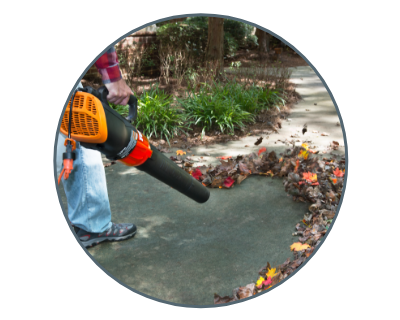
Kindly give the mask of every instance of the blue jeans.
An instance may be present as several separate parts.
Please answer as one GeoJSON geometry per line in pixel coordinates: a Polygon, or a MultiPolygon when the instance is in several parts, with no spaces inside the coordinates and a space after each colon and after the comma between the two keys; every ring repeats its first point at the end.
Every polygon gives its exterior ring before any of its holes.
{"type": "MultiPolygon", "coordinates": [[[[62,180],[68,203],[68,217],[72,224],[86,231],[96,233],[100,233],[107,230],[111,227],[111,212],[109,202],[104,168],[100,152],[84,148],[77,142],[77,146],[75,151],[76,157],[73,163],[73,169],[68,179],[62,180]]],[[[62,155],[65,150],[64,142],[66,137],[60,133],[58,138],[57,153],[57,171],[60,175],[62,164],[62,155]]]]}

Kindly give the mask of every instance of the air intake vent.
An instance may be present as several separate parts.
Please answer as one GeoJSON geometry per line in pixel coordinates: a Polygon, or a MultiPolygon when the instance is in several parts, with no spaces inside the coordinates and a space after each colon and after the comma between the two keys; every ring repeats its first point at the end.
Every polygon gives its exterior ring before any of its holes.
{"type": "MultiPolygon", "coordinates": [[[[107,128],[104,110],[100,100],[88,93],[82,92],[77,92],[73,104],[73,111],[71,129],[72,138],[78,141],[93,143],[102,143],[106,141],[107,137],[107,128]]],[[[60,130],[64,135],[68,134],[69,113],[71,101],[70,101],[64,114],[61,125],[60,130]]]]}

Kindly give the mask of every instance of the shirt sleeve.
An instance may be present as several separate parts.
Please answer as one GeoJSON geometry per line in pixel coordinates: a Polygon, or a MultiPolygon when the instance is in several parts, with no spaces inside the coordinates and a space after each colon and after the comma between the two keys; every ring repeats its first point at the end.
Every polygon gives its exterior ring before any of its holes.
{"type": "Polygon", "coordinates": [[[121,72],[119,66],[117,55],[115,48],[112,47],[104,53],[95,63],[95,67],[96,66],[102,78],[103,83],[106,84],[118,81],[122,78],[121,72]]]}

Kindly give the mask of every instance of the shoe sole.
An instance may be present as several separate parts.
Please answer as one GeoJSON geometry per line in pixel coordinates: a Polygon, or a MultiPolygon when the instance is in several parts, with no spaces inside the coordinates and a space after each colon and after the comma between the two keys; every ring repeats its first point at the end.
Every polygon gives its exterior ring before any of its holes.
{"type": "Polygon", "coordinates": [[[120,241],[128,239],[132,237],[136,234],[136,230],[135,232],[127,235],[116,238],[110,238],[96,239],[92,239],[88,241],[81,241],[81,242],[86,248],[94,246],[102,242],[109,241],[109,242],[120,241]]]}

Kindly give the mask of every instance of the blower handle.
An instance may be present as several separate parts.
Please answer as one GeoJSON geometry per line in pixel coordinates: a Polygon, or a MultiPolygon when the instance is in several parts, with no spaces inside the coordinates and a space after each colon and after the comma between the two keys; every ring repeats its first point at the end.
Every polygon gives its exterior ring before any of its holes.
{"type": "MultiPolygon", "coordinates": [[[[129,115],[125,119],[131,123],[135,121],[136,121],[137,115],[137,107],[138,101],[136,97],[132,94],[129,99],[128,103],[129,107],[129,115]]],[[[98,91],[100,94],[100,100],[104,102],[108,102],[107,97],[109,93],[108,89],[104,86],[103,86],[98,89],[98,91]]]]}

